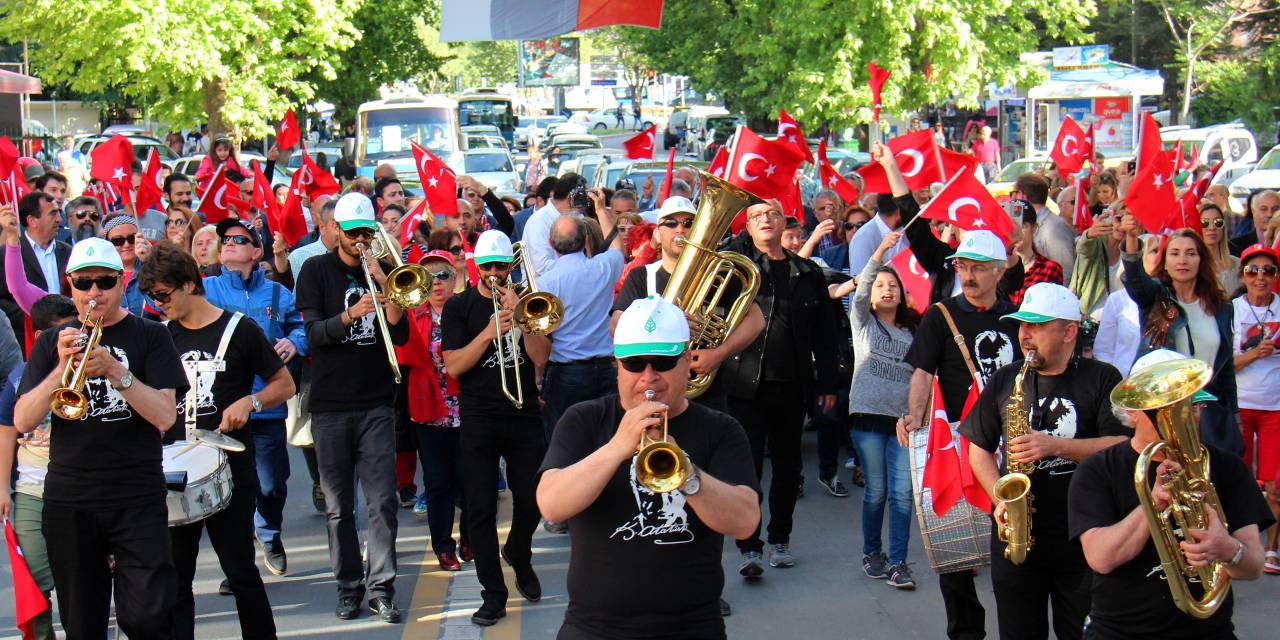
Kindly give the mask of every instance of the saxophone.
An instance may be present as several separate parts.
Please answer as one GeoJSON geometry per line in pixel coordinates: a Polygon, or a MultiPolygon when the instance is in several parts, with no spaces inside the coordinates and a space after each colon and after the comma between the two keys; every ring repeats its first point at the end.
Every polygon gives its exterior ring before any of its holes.
{"type": "Polygon", "coordinates": [[[1005,504],[1005,511],[997,523],[998,539],[1005,543],[1004,557],[1016,566],[1022,564],[1032,546],[1030,504],[1032,500],[1030,474],[1035,468],[1035,462],[1014,462],[1009,455],[1009,443],[1016,438],[1030,433],[1030,416],[1025,407],[1024,388],[1024,379],[1035,355],[1035,351],[1029,351],[1013,383],[1012,391],[1005,408],[1005,460],[1007,473],[998,480],[994,488],[995,497],[1005,504]]]}

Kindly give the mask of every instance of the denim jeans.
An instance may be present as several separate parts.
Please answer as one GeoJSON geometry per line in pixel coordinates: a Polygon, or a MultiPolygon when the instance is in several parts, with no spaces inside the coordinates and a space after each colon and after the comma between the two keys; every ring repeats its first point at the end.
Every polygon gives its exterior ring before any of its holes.
{"type": "Polygon", "coordinates": [[[251,419],[247,425],[252,433],[258,486],[254,524],[258,539],[264,544],[274,545],[279,543],[282,529],[283,512],[287,496],[287,482],[290,476],[290,471],[284,419],[251,419]]]}
{"type": "Polygon", "coordinates": [[[544,405],[542,412],[545,442],[549,443],[554,429],[560,418],[567,409],[576,403],[597,399],[615,391],[617,377],[612,358],[606,357],[568,363],[551,362],[547,365],[541,395],[544,405]]]}
{"type": "Polygon", "coordinates": [[[895,435],[853,430],[850,434],[858,453],[863,468],[865,483],[861,515],[864,555],[882,551],[881,532],[887,497],[889,508],[889,541],[888,556],[890,564],[900,564],[906,560],[913,507],[910,475],[907,449],[899,445],[895,435]]]}

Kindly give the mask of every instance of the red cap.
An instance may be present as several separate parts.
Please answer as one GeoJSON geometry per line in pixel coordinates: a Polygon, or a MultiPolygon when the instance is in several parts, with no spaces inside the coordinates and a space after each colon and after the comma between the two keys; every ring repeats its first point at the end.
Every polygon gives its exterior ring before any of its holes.
{"type": "Polygon", "coordinates": [[[1275,264],[1280,264],[1280,258],[1278,258],[1276,252],[1271,248],[1263,244],[1259,243],[1250,246],[1244,249],[1240,257],[1240,264],[1247,264],[1252,257],[1259,255],[1264,255],[1270,258],[1275,264]]]}
{"type": "Polygon", "coordinates": [[[452,254],[444,250],[435,250],[425,254],[418,260],[418,264],[424,265],[432,261],[442,261],[452,266],[454,263],[454,258],[452,254]]]}

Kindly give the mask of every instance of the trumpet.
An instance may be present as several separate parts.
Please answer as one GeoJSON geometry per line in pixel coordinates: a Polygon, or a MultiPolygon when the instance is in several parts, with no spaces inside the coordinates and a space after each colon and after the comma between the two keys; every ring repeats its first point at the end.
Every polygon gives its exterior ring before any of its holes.
{"type": "Polygon", "coordinates": [[[523,402],[523,392],[520,371],[520,354],[518,348],[513,346],[513,342],[507,342],[515,327],[505,332],[502,330],[500,314],[502,310],[499,287],[502,283],[497,276],[489,276],[486,282],[490,290],[493,309],[493,319],[495,331],[495,347],[498,364],[502,392],[517,409],[522,408],[523,402]],[[509,382],[507,377],[508,359],[514,378],[514,386],[509,382]]]}
{"type": "Polygon", "coordinates": [[[564,316],[564,305],[555,294],[537,290],[534,268],[527,251],[523,251],[523,243],[514,243],[513,248],[513,263],[521,266],[525,282],[514,285],[520,297],[513,314],[513,320],[524,333],[535,335],[547,335],[554,331],[564,316]]]}
{"type": "Polygon", "coordinates": [[[89,354],[100,344],[103,329],[101,320],[93,320],[92,314],[96,306],[96,301],[90,300],[88,304],[81,332],[88,330],[88,335],[83,343],[84,347],[78,364],[69,361],[62,375],[62,386],[54,390],[50,398],[50,409],[52,413],[65,420],[80,420],[88,411],[88,401],[83,389],[87,378],[86,368],[89,354]]]}
{"type": "MultiPolygon", "coordinates": [[[[374,300],[373,304],[376,322],[381,335],[388,362],[393,374],[395,384],[399,385],[402,380],[402,376],[383,307],[376,299],[376,293],[379,291],[371,274],[366,253],[366,245],[357,242],[357,247],[360,253],[361,264],[369,291],[374,300]]],[[[391,283],[390,276],[385,282],[391,283]]]]}
{"type": "MultiPolygon", "coordinates": [[[[633,461],[633,475],[636,481],[655,493],[666,493],[681,487],[690,473],[692,466],[686,453],[667,439],[668,419],[665,411],[662,416],[662,437],[658,440],[649,439],[646,431],[641,440],[641,449],[633,461]]],[[[652,401],[656,394],[652,389],[645,391],[645,400],[652,401]]]]}
{"type": "Polygon", "coordinates": [[[416,264],[406,264],[401,256],[399,244],[378,224],[373,239],[370,244],[369,251],[376,260],[387,260],[395,266],[386,276],[385,294],[390,301],[404,309],[416,308],[427,301],[431,290],[431,278],[426,268],[416,264]]]}

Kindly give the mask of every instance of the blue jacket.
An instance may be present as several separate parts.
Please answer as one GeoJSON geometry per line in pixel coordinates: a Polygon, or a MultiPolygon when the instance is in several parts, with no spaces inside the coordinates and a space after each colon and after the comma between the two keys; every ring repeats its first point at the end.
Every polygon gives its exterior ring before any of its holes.
{"type": "Polygon", "coordinates": [[[125,308],[129,313],[138,317],[143,317],[143,312],[145,303],[145,299],[139,288],[138,279],[135,275],[129,278],[121,299],[121,307],[125,308]]]}
{"type": "MultiPolygon", "coordinates": [[[[268,342],[273,345],[281,338],[288,338],[297,348],[297,358],[307,355],[309,348],[301,315],[296,309],[293,293],[281,284],[268,279],[260,266],[256,266],[247,281],[237,272],[222,268],[221,275],[205,277],[203,281],[206,299],[212,304],[227,311],[242,313],[257,323],[267,337],[268,342]]],[[[254,419],[283,419],[288,414],[284,404],[275,408],[250,415],[254,419]]],[[[256,376],[252,392],[257,393],[265,386],[265,382],[256,376]]]]}

